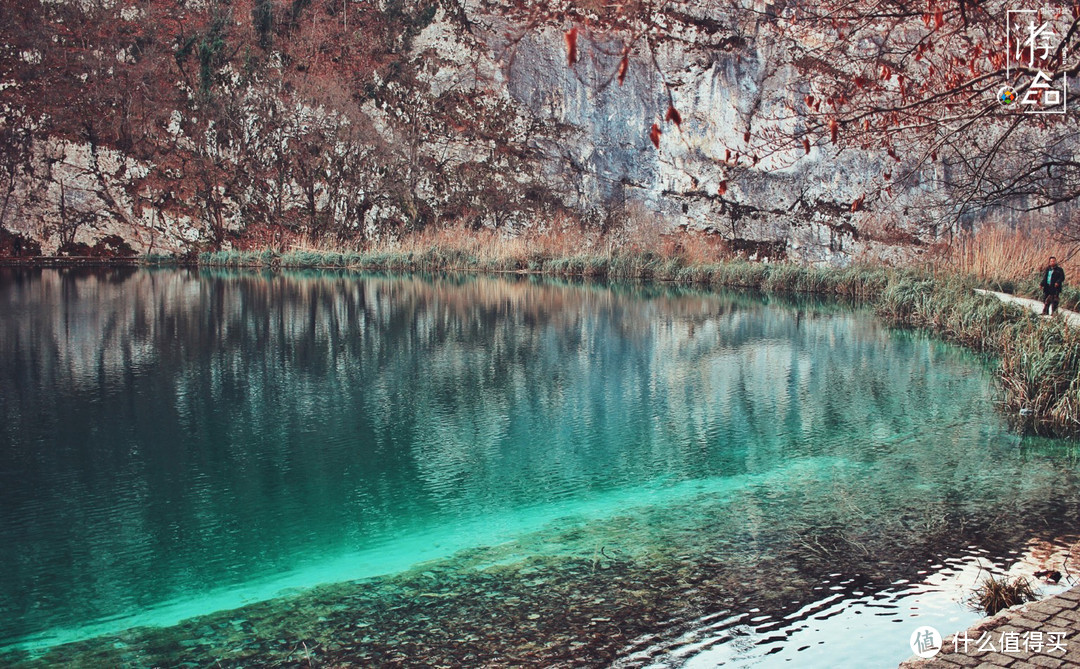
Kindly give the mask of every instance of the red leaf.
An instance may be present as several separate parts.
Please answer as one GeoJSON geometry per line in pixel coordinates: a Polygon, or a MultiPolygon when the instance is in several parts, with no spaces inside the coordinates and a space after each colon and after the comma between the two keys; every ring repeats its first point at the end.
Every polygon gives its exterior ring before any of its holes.
{"type": "Polygon", "coordinates": [[[855,85],[860,88],[864,88],[868,85],[868,80],[864,77],[860,76],[856,76],[854,80],[855,85]]]}
{"type": "Polygon", "coordinates": [[[865,195],[862,195],[854,201],[851,206],[851,212],[853,213],[859,210],[861,207],[865,197],[865,195]]]}
{"type": "Polygon", "coordinates": [[[836,143],[838,135],[838,123],[834,117],[832,117],[829,122],[830,138],[832,143],[836,143]]]}
{"type": "Polygon", "coordinates": [[[727,191],[728,187],[728,183],[726,179],[719,182],[717,189],[717,196],[723,196],[727,191]]]}
{"type": "Polygon", "coordinates": [[[811,147],[809,139],[805,138],[802,140],[802,144],[804,149],[805,154],[809,154],[811,149],[811,147]]]}
{"type": "Polygon", "coordinates": [[[941,28],[944,24],[943,10],[939,7],[934,14],[934,23],[936,28],[941,28]]]}
{"type": "Polygon", "coordinates": [[[628,69],[628,55],[624,54],[620,62],[617,75],[617,79],[620,86],[622,86],[628,69]]]}
{"type": "Polygon", "coordinates": [[[565,38],[567,49],[568,66],[573,66],[577,61],[577,43],[578,29],[575,26],[565,33],[565,38]]]}
{"type": "Polygon", "coordinates": [[[881,69],[880,78],[883,80],[887,80],[891,78],[892,72],[891,68],[887,65],[883,64],[881,69]]]}
{"type": "Polygon", "coordinates": [[[815,97],[812,95],[807,95],[804,99],[805,102],[808,107],[812,107],[814,105],[815,97]]]}
{"type": "Polygon", "coordinates": [[[938,156],[936,151],[932,151],[930,155],[931,160],[933,161],[937,161],[938,156]]]}
{"type": "Polygon", "coordinates": [[[725,163],[730,161],[731,155],[730,149],[725,149],[725,154],[724,161],[725,163]]]}
{"type": "Polygon", "coordinates": [[[677,109],[672,105],[669,104],[669,107],[665,116],[665,122],[674,122],[677,126],[681,127],[681,116],[677,109]]]}
{"type": "Polygon", "coordinates": [[[744,143],[749,143],[751,136],[751,134],[749,130],[748,130],[744,132],[743,139],[744,143]]]}
{"type": "Polygon", "coordinates": [[[885,172],[883,175],[884,180],[887,180],[885,181],[891,180],[892,176],[891,172],[885,172]]]}
{"type": "Polygon", "coordinates": [[[659,149],[660,143],[660,137],[662,133],[661,129],[658,125],[654,123],[651,128],[649,136],[655,148],[659,149]]]}

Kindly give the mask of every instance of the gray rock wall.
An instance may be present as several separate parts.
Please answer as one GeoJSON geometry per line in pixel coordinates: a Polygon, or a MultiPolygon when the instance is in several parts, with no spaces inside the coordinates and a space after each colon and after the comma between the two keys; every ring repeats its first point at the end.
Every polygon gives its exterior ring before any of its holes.
{"type": "MultiPolygon", "coordinates": [[[[713,17],[707,3],[671,3],[653,31],[633,42],[624,84],[614,80],[626,31],[598,20],[590,26],[543,16],[527,25],[509,2],[443,0],[412,18],[412,29],[397,38],[397,64],[375,72],[358,92],[342,80],[339,96],[353,98],[335,109],[332,94],[314,103],[284,84],[295,70],[314,69],[280,43],[255,76],[243,75],[239,63],[222,64],[216,100],[231,115],[214,119],[195,93],[178,81],[179,102],[151,129],[163,150],[139,160],[115,146],[100,146],[63,134],[36,133],[29,160],[16,173],[2,225],[41,240],[47,253],[56,249],[64,235],[89,243],[106,234],[119,234],[140,251],[171,251],[231,243],[254,223],[270,222],[298,234],[334,234],[340,239],[373,239],[422,226],[457,222],[514,230],[547,226],[558,215],[571,214],[592,225],[611,225],[630,212],[654,213],[670,228],[711,231],[745,249],[766,248],[799,260],[843,264],[858,259],[900,259],[921,253],[921,243],[956,227],[939,164],[931,164],[902,183],[890,183],[885,175],[901,171],[895,160],[875,150],[840,149],[821,141],[806,154],[792,139],[803,129],[795,110],[808,90],[783,47],[757,13],[713,17]],[[579,61],[569,67],[563,32],[579,26],[579,61]],[[682,118],[681,127],[664,119],[670,95],[682,118]],[[206,187],[207,175],[238,174],[216,187],[206,187]],[[940,230],[914,224],[936,216],[943,221],[940,230]],[[653,123],[663,130],[656,149],[648,136],[653,123]],[[315,159],[294,160],[308,146],[315,159]]],[[[17,82],[0,82],[0,108],[6,123],[32,125],[66,110],[27,110],[3,101],[17,82]]],[[[134,67],[134,58],[126,51],[110,68],[134,67]]],[[[996,218],[1014,223],[1014,215],[997,211],[996,218]]]]}

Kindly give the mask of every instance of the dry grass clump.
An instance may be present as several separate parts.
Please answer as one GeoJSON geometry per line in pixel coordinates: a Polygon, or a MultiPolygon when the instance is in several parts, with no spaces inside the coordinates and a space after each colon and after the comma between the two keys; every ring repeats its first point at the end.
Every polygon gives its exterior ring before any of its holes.
{"type": "Polygon", "coordinates": [[[994,615],[1000,611],[1036,599],[1035,594],[1026,578],[1020,577],[1010,581],[1007,577],[996,578],[990,575],[981,585],[977,586],[970,600],[971,607],[975,610],[982,611],[989,615],[994,615]]]}

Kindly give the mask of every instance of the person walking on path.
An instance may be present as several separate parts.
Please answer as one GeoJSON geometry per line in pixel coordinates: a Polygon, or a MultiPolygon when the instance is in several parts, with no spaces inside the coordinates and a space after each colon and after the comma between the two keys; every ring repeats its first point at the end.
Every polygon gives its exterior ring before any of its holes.
{"type": "Polygon", "coordinates": [[[1059,298],[1065,278],[1064,270],[1057,263],[1055,257],[1049,257],[1049,265],[1042,273],[1041,285],[1044,295],[1044,307],[1042,313],[1044,315],[1052,315],[1058,308],[1059,298]]]}

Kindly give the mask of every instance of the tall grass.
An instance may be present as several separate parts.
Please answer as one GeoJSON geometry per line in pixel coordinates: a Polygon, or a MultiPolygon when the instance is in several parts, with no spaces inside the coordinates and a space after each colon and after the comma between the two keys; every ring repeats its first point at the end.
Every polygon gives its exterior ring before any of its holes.
{"type": "Polygon", "coordinates": [[[1076,244],[1059,241],[1045,232],[1031,232],[1024,229],[1010,229],[1002,227],[984,227],[976,233],[961,236],[948,248],[945,257],[946,262],[962,273],[971,274],[982,279],[1005,281],[1026,281],[1034,277],[1052,255],[1064,261],[1076,254],[1076,244]]]}
{"type": "Polygon", "coordinates": [[[1028,411],[1036,419],[1048,425],[1065,427],[1069,432],[1076,432],[1080,423],[1080,330],[1070,327],[1060,320],[1039,320],[1033,317],[1014,321],[1006,324],[999,357],[1001,376],[1010,406],[1028,411]]]}
{"type": "Polygon", "coordinates": [[[459,228],[446,228],[370,245],[362,249],[342,249],[322,244],[301,242],[287,249],[237,250],[202,253],[198,260],[203,265],[233,267],[332,268],[383,270],[510,272],[623,279],[649,279],[685,283],[757,288],[762,290],[866,296],[879,292],[886,283],[886,271],[862,266],[840,270],[799,266],[791,263],[753,263],[729,253],[723,242],[708,236],[689,233],[663,234],[640,228],[603,234],[571,228],[514,236],[488,230],[475,231],[459,228]]]}
{"type": "MultiPolygon", "coordinates": [[[[809,293],[865,298],[885,319],[899,326],[927,328],[944,338],[996,357],[1008,411],[1056,432],[1080,433],[1080,329],[1070,328],[1060,319],[1043,320],[1025,309],[973,291],[977,287],[1025,287],[1028,294],[1036,289],[1034,273],[1027,265],[1047,254],[1047,247],[1035,241],[1027,249],[1014,249],[1024,238],[993,231],[973,239],[937,268],[887,268],[862,264],[843,268],[805,266],[787,262],[760,263],[734,257],[720,244],[704,236],[653,234],[649,231],[603,235],[577,229],[564,229],[511,237],[496,232],[451,228],[419,234],[359,249],[344,249],[314,244],[298,244],[286,250],[226,251],[201,255],[200,262],[207,265],[361,269],[376,270],[513,272],[620,279],[650,279],[708,286],[752,288],[770,292],[809,293]]],[[[1067,252],[1056,252],[1059,257],[1068,258],[1067,252]]]]}
{"type": "MultiPolygon", "coordinates": [[[[976,233],[961,236],[943,251],[939,265],[957,273],[974,275],[989,287],[1029,297],[1042,297],[1039,285],[1041,270],[1047,266],[1049,257],[1055,256],[1068,272],[1070,261],[1080,255],[1080,245],[1075,241],[1061,238],[1046,230],[1027,230],[1023,228],[985,227],[976,233]]],[[[1080,291],[1067,283],[1061,298],[1062,305],[1068,308],[1080,308],[1080,291]]]]}

